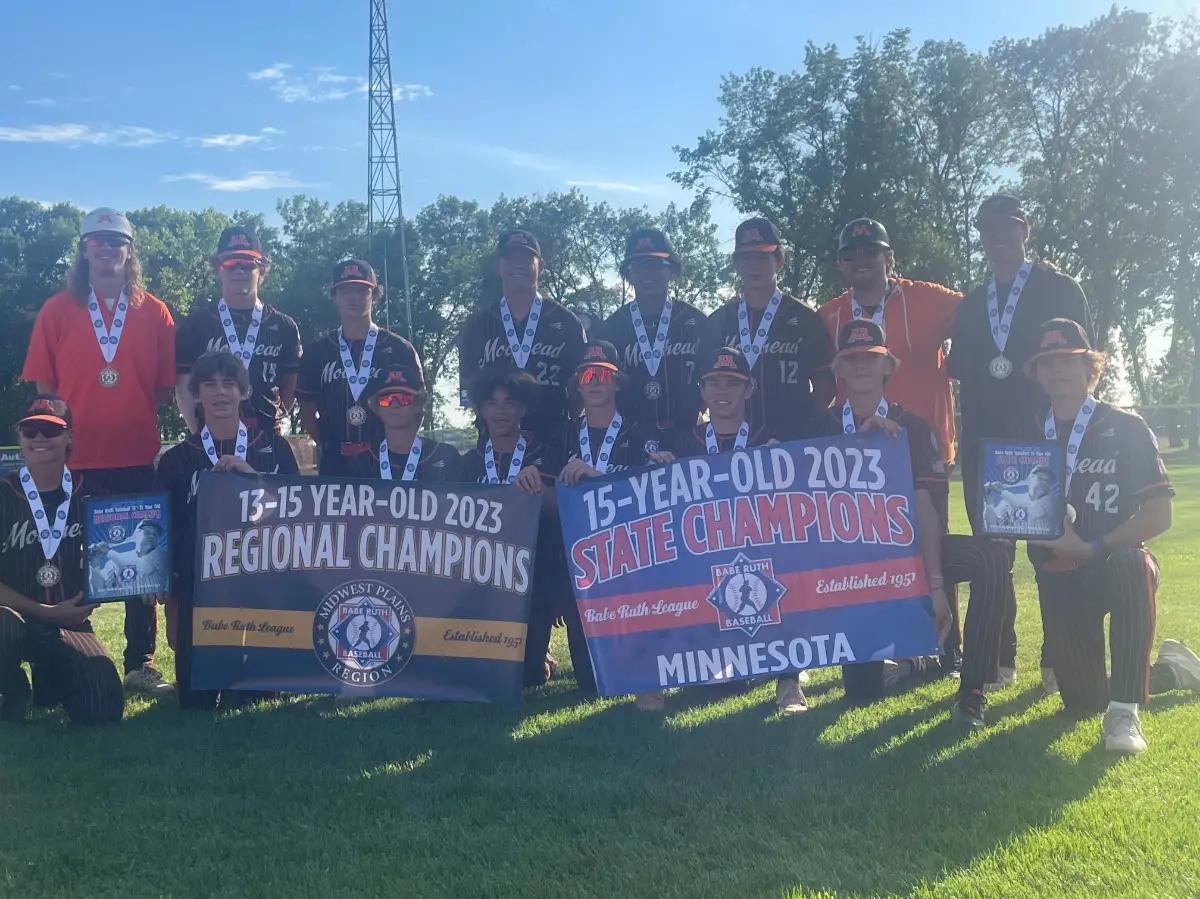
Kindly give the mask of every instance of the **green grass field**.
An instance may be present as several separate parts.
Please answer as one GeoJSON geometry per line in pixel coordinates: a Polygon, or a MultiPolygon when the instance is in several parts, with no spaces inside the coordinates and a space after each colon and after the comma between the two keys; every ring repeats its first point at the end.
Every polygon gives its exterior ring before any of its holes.
{"type": "MultiPolygon", "coordinates": [[[[774,715],[771,687],[657,717],[637,712],[629,699],[580,702],[568,677],[535,692],[517,709],[393,701],[338,707],[328,698],[306,698],[216,714],[180,712],[172,699],[155,704],[131,699],[121,727],[90,731],[69,725],[60,712],[40,713],[25,725],[0,728],[0,897],[329,897],[638,897],[1061,896],[1200,897],[1200,697],[1182,692],[1157,697],[1142,717],[1151,749],[1134,759],[1115,759],[1097,748],[1099,718],[1070,723],[1041,692],[1038,673],[1039,620],[1028,567],[1020,561],[1020,683],[992,697],[988,730],[966,737],[948,722],[953,681],[927,682],[866,709],[847,710],[835,672],[815,672],[809,714],[786,720],[774,715]]],[[[1159,636],[1178,636],[1200,648],[1200,465],[1171,465],[1178,494],[1175,529],[1155,545],[1164,572],[1158,599],[1159,636]]],[[[105,608],[95,622],[116,659],[122,644],[120,611],[105,608]]],[[[173,661],[165,650],[158,663],[168,673],[173,661]]]]}

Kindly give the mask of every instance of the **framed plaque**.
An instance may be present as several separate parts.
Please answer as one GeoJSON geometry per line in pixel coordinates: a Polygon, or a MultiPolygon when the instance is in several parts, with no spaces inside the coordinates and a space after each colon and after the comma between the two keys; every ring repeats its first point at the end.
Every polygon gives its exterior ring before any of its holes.
{"type": "Polygon", "coordinates": [[[985,439],[982,444],[984,457],[980,469],[980,517],[985,535],[1020,540],[1056,540],[1064,534],[1063,521],[1067,511],[1065,493],[1065,450],[1059,443],[1016,442],[985,439]]]}
{"type": "Polygon", "coordinates": [[[134,496],[89,498],[84,503],[84,525],[86,548],[85,598],[88,602],[99,603],[122,601],[150,594],[170,592],[171,576],[168,505],[167,493],[134,496]]]}

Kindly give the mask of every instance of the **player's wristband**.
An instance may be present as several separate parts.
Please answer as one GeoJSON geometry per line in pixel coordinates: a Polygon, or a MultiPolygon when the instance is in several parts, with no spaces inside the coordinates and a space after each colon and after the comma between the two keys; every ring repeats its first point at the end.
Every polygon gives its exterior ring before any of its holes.
{"type": "Polygon", "coordinates": [[[1103,537],[1090,542],[1090,546],[1092,550],[1093,557],[1099,559],[1106,559],[1110,554],[1110,550],[1104,542],[1103,537]]]}

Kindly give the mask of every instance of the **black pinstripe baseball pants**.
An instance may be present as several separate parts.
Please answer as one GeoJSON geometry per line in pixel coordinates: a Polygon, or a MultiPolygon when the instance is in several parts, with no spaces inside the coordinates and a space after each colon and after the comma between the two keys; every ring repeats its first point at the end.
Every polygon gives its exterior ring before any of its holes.
{"type": "MultiPolygon", "coordinates": [[[[996,541],[965,535],[944,535],[941,544],[942,574],[946,584],[969,583],[971,592],[965,620],[961,681],[963,689],[981,689],[984,683],[996,679],[998,654],[1005,627],[1006,598],[1005,585],[1011,583],[1012,554],[1009,547],[996,541]]],[[[847,700],[857,703],[870,702],[884,694],[884,666],[881,661],[843,667],[843,679],[847,700]]]]}
{"type": "Polygon", "coordinates": [[[1038,573],[1038,585],[1048,665],[1054,669],[1065,708],[1083,715],[1104,711],[1109,701],[1144,704],[1148,699],[1151,650],[1156,618],[1155,596],[1159,575],[1157,562],[1146,549],[1118,549],[1102,560],[1091,561],[1071,571],[1038,573]],[[1111,654],[1111,686],[1107,675],[1103,619],[1109,614],[1109,650],[1111,654]]]}
{"type": "Polygon", "coordinates": [[[124,709],[124,695],[122,681],[115,665],[92,632],[55,629],[48,633],[33,633],[19,614],[7,607],[0,607],[0,690],[22,704],[27,700],[30,692],[28,681],[20,666],[22,661],[29,661],[33,666],[40,693],[62,705],[71,721],[79,724],[94,725],[120,722],[124,709]]]}

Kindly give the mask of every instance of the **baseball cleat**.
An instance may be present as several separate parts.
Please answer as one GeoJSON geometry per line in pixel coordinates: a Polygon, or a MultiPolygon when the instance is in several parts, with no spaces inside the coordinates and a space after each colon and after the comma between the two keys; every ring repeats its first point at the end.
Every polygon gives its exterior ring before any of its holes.
{"type": "Polygon", "coordinates": [[[775,703],[778,711],[786,717],[803,713],[808,710],[808,705],[797,678],[793,677],[780,678],[777,682],[775,703]]]}
{"type": "Polygon", "coordinates": [[[970,691],[965,693],[960,693],[956,696],[952,707],[951,718],[953,723],[968,727],[973,730],[982,729],[985,725],[983,711],[986,701],[981,691],[970,691]]]}
{"type": "Polygon", "coordinates": [[[1170,668],[1174,674],[1179,688],[1200,692],[1200,658],[1181,641],[1170,639],[1165,639],[1160,646],[1157,662],[1170,668]]]}
{"type": "Polygon", "coordinates": [[[129,672],[124,679],[124,686],[130,691],[153,697],[163,696],[175,692],[174,684],[165,681],[160,673],[149,665],[144,665],[129,672]]]}
{"type": "Polygon", "coordinates": [[[1015,684],[1017,680],[1017,673],[1015,668],[999,667],[999,681],[989,683],[984,685],[983,692],[988,693],[1000,690],[1015,684]]]}
{"type": "Polygon", "coordinates": [[[1136,754],[1146,749],[1147,745],[1137,712],[1124,709],[1110,709],[1105,712],[1102,724],[1102,734],[1106,751],[1130,755],[1136,754]]]}

